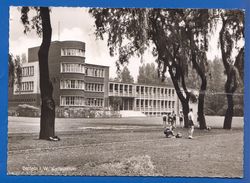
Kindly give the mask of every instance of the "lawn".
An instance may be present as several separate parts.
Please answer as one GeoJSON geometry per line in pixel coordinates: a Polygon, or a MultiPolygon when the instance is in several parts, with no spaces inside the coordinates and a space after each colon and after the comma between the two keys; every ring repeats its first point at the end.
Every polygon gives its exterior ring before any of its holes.
{"type": "Polygon", "coordinates": [[[187,129],[177,128],[175,132],[182,132],[183,138],[178,139],[170,138],[165,138],[159,122],[152,118],[152,122],[150,126],[150,118],[146,118],[145,126],[140,124],[141,119],[128,119],[131,128],[120,128],[123,122],[116,120],[117,125],[113,123],[111,128],[97,128],[97,126],[109,126],[109,122],[101,121],[102,125],[100,125],[94,120],[87,123],[80,128],[72,128],[71,131],[63,130],[59,130],[58,134],[62,140],[58,142],[51,142],[37,139],[37,133],[27,133],[23,134],[17,133],[9,134],[8,171],[8,175],[69,175],[118,176],[175,176],[198,177],[243,177],[243,128],[236,128],[232,130],[225,130],[218,128],[214,128],[210,131],[205,131],[196,129],[194,135],[194,140],[187,139],[187,129]],[[90,127],[91,125],[96,127],[90,127]]]}

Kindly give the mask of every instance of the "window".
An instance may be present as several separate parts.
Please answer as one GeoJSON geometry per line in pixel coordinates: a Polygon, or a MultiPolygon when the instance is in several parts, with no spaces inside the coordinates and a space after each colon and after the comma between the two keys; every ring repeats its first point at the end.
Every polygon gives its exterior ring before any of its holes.
{"type": "Polygon", "coordinates": [[[30,66],[26,67],[22,67],[22,77],[30,76],[34,76],[34,66],[30,66]]]}
{"type": "Polygon", "coordinates": [[[80,49],[70,48],[62,48],[61,51],[61,56],[75,56],[84,57],[85,55],[85,54],[84,50],[80,49]]]}
{"type": "Polygon", "coordinates": [[[83,73],[84,75],[84,65],[79,63],[61,63],[61,73],[83,73]]]}
{"type": "Polygon", "coordinates": [[[27,92],[31,92],[34,91],[34,82],[33,81],[30,81],[26,82],[21,82],[20,88],[15,91],[27,92]]]}
{"type": "Polygon", "coordinates": [[[173,88],[172,90],[172,96],[176,95],[175,94],[175,90],[173,88]]]}
{"type": "Polygon", "coordinates": [[[94,68],[88,67],[90,68],[86,68],[85,71],[85,72],[87,76],[98,77],[104,77],[104,69],[94,68]]]}
{"type": "Polygon", "coordinates": [[[60,99],[60,105],[63,106],[83,106],[85,105],[85,101],[84,97],[80,96],[61,96],[60,99]]]}
{"type": "Polygon", "coordinates": [[[139,94],[139,86],[136,86],[136,93],[139,94]]]}
{"type": "Polygon", "coordinates": [[[79,89],[83,90],[85,89],[85,85],[83,80],[61,80],[60,83],[60,89],[79,89]]]}
{"type": "Polygon", "coordinates": [[[103,92],[104,91],[103,87],[104,85],[103,84],[95,83],[86,83],[86,90],[88,91],[99,92],[103,92]]]}
{"type": "Polygon", "coordinates": [[[172,107],[173,109],[175,105],[175,101],[172,101],[172,107]]]}
{"type": "Polygon", "coordinates": [[[86,105],[88,106],[103,107],[103,99],[101,98],[87,98],[86,101],[86,105]]]}

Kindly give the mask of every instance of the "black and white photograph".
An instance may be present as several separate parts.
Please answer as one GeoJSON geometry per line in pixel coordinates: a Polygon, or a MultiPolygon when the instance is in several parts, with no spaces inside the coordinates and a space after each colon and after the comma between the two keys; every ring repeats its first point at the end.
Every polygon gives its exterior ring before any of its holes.
{"type": "Polygon", "coordinates": [[[9,11],[8,97],[8,137],[7,174],[15,176],[26,175],[100,176],[186,177],[233,178],[244,178],[244,163],[244,75],[245,9],[209,9],[131,8],[41,7],[10,6],[9,11]]]}

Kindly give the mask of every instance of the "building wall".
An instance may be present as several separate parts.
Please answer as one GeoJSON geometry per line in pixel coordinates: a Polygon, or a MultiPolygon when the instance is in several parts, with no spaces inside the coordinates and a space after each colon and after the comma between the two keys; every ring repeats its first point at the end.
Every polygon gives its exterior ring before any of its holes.
{"type": "MultiPolygon", "coordinates": [[[[50,78],[52,82],[53,86],[53,97],[55,101],[56,106],[63,106],[61,100],[63,98],[76,97],[80,97],[79,101],[80,100],[95,99],[93,103],[102,101],[103,103],[102,107],[107,106],[108,96],[107,91],[109,76],[109,67],[105,66],[89,64],[85,63],[85,43],[77,41],[56,41],[51,43],[48,62],[49,62],[49,66],[50,78]],[[98,85],[98,88],[103,87],[102,91],[90,91],[86,90],[86,84],[98,85]],[[93,71],[97,71],[89,74],[86,73],[87,68],[93,71]],[[78,66],[81,66],[80,71],[78,66]],[[70,82],[72,85],[68,85],[70,82]],[[74,87],[72,88],[73,84],[74,82],[74,87]],[[76,87],[77,82],[77,89],[76,87]]],[[[37,95],[36,100],[33,104],[37,104],[40,105],[39,73],[38,55],[39,47],[28,48],[28,62],[22,67],[26,66],[35,65],[34,76],[31,76],[23,78],[24,83],[30,80],[34,82],[35,89],[32,91],[26,92],[27,94],[33,93],[37,95]]],[[[24,92],[20,93],[19,91],[19,101],[23,98],[24,104],[27,100],[24,92]]],[[[13,98],[13,91],[10,91],[9,97],[10,95],[9,101],[12,102],[18,97],[13,98]]],[[[100,108],[100,106],[87,106],[81,102],[80,107],[96,107],[100,108]]],[[[18,102],[14,102],[13,105],[18,104],[18,102]]]]}
{"type": "MultiPolygon", "coordinates": [[[[109,98],[113,96],[122,97],[122,105],[120,109],[140,111],[149,116],[155,116],[162,115],[162,113],[175,111],[175,113],[179,114],[180,104],[173,86],[159,86],[125,83],[109,81],[109,68],[110,67],[85,63],[85,43],[77,41],[56,41],[51,43],[49,54],[49,67],[50,77],[54,88],[53,93],[54,100],[57,107],[105,108],[109,108],[109,98]]],[[[28,104],[36,106],[40,105],[39,72],[38,55],[39,47],[28,48],[28,63],[23,64],[23,67],[34,67],[34,74],[23,78],[22,82],[34,82],[33,89],[32,91],[26,91],[18,92],[16,84],[9,92],[9,105],[14,106],[20,104],[28,104]]]]}
{"type": "Polygon", "coordinates": [[[108,86],[109,92],[109,96],[114,96],[123,98],[122,102],[122,106],[121,109],[124,110],[131,110],[140,111],[149,116],[157,116],[161,115],[166,112],[169,113],[173,111],[178,114],[179,105],[177,95],[174,88],[170,86],[158,86],[138,84],[125,83],[115,82],[109,82],[109,88],[108,86]],[[129,106],[128,108],[127,105],[131,105],[131,101],[133,103],[132,106],[132,110],[129,106]],[[122,107],[125,106],[125,108],[122,107]]]}
{"type": "Polygon", "coordinates": [[[10,107],[17,106],[20,104],[27,104],[35,106],[39,106],[40,104],[40,96],[39,75],[39,69],[38,62],[33,62],[31,63],[26,63],[22,64],[22,75],[21,86],[18,85],[16,80],[15,78],[15,83],[12,88],[11,86],[9,89],[8,93],[9,101],[9,105],[10,107]],[[28,73],[23,71],[26,70],[29,69],[28,73]],[[29,87],[27,87],[27,84],[29,84],[29,87]],[[30,72],[31,70],[32,68],[32,72],[30,72]],[[32,88],[31,86],[32,83],[32,88]]]}

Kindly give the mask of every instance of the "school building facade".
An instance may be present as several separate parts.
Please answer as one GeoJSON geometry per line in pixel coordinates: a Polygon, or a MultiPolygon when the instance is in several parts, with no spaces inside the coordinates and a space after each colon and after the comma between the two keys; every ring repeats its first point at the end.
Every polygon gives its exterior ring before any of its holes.
{"type": "MultiPolygon", "coordinates": [[[[49,54],[49,68],[50,76],[53,86],[53,96],[55,101],[56,107],[61,109],[78,108],[90,108],[96,110],[107,110],[111,108],[110,102],[111,98],[117,97],[120,98],[119,110],[135,111],[139,111],[148,116],[157,116],[161,115],[165,112],[170,112],[174,111],[178,115],[180,108],[180,104],[174,88],[171,84],[164,86],[151,85],[132,83],[122,83],[109,80],[109,67],[107,66],[90,64],[85,62],[85,43],[78,41],[55,41],[51,43],[49,54]]],[[[9,88],[9,106],[17,106],[20,104],[26,104],[34,106],[40,106],[39,70],[38,58],[37,54],[40,47],[28,48],[28,62],[22,64],[22,80],[20,88],[16,83],[13,88],[9,88]]]]}

